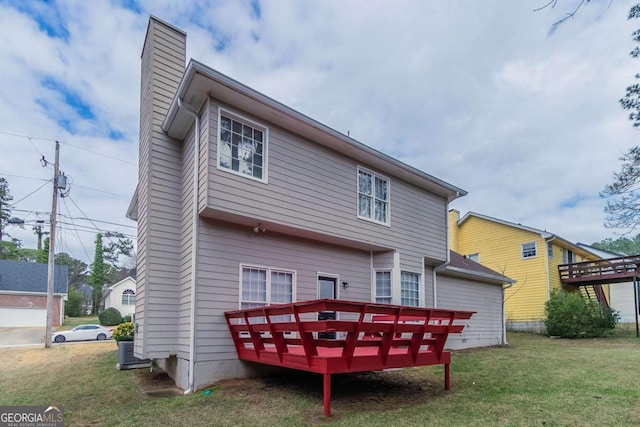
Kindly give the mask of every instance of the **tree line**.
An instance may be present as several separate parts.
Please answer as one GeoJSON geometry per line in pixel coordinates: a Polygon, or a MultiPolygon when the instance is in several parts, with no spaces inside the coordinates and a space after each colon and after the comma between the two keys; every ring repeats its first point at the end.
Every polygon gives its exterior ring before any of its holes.
{"type": "MultiPolygon", "coordinates": [[[[135,253],[133,249],[133,242],[120,233],[109,232],[96,234],[94,260],[90,265],[64,252],[55,253],[55,265],[67,265],[69,274],[68,281],[68,300],[65,306],[65,314],[72,316],[78,316],[86,313],[86,308],[91,306],[91,314],[97,314],[103,303],[103,292],[108,285],[113,284],[129,276],[135,276],[135,253]],[[84,291],[85,286],[91,286],[91,297],[87,298],[84,291]]],[[[0,259],[4,259],[25,262],[48,263],[49,246],[50,242],[48,237],[41,242],[39,238],[37,249],[24,247],[22,241],[10,235],[7,231],[9,224],[24,228],[24,223],[12,216],[11,207],[12,197],[7,179],[0,176],[0,259]]]]}

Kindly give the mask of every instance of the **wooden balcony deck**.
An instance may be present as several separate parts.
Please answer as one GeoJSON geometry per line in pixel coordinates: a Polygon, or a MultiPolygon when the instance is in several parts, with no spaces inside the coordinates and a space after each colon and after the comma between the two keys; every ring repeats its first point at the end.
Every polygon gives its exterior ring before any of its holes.
{"type": "Polygon", "coordinates": [[[633,281],[635,279],[640,280],[640,255],[635,255],[608,259],[566,264],[558,265],[561,283],[578,286],[599,285],[633,281]]]}
{"type": "Polygon", "coordinates": [[[238,354],[238,359],[323,374],[324,416],[330,416],[331,374],[439,364],[443,364],[445,368],[445,390],[450,388],[450,353],[443,350],[449,333],[461,333],[465,325],[455,321],[470,319],[474,312],[454,310],[422,308],[326,299],[322,299],[225,312],[225,316],[238,354]],[[318,320],[321,313],[336,313],[325,320],[318,320]]]}

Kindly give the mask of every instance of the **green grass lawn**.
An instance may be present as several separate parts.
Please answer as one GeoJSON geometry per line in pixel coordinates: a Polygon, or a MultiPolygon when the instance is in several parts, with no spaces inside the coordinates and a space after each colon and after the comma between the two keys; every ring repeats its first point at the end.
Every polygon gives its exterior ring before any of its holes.
{"type": "Polygon", "coordinates": [[[333,376],[333,418],[329,420],[322,417],[322,393],[320,376],[291,371],[285,375],[222,382],[212,388],[208,396],[201,391],[193,395],[151,398],[142,391],[167,387],[170,383],[150,370],[120,371],[115,369],[116,343],[97,343],[55,346],[51,348],[0,349],[0,405],[64,405],[66,425],[201,426],[300,426],[304,425],[369,426],[496,426],[625,426],[640,426],[640,340],[626,330],[610,339],[561,340],[521,333],[509,333],[509,348],[492,348],[458,352],[453,355],[451,391],[443,391],[443,367],[437,366],[391,372],[333,376]]]}

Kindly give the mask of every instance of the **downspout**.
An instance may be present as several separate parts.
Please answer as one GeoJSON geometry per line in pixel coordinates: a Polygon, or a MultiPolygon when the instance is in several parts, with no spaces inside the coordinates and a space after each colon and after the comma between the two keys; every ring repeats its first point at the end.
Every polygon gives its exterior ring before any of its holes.
{"type": "Polygon", "coordinates": [[[545,240],[545,244],[546,244],[544,249],[545,253],[546,267],[546,277],[547,297],[547,301],[551,300],[550,299],[550,276],[549,265],[548,248],[548,244],[557,238],[554,234],[554,236],[548,240],[545,240]]]}
{"type": "MultiPolygon", "coordinates": [[[[446,236],[445,243],[446,257],[446,261],[437,266],[433,270],[432,292],[433,294],[433,308],[437,308],[437,273],[445,268],[449,264],[450,260],[449,235],[449,203],[447,203],[445,210],[445,224],[446,236]]],[[[459,197],[459,193],[456,191],[456,197],[459,197]]]]}
{"type": "Polygon", "coordinates": [[[502,296],[502,345],[508,345],[507,339],[506,326],[506,313],[505,306],[506,308],[505,295],[505,290],[511,288],[513,285],[513,283],[507,283],[507,287],[501,286],[502,296]]]}
{"type": "Polygon", "coordinates": [[[190,324],[189,351],[189,368],[188,387],[183,394],[192,394],[195,390],[195,355],[196,333],[196,307],[197,285],[197,270],[198,248],[199,223],[198,212],[199,190],[199,162],[200,140],[200,123],[198,113],[182,103],[182,99],[178,98],[178,106],[184,110],[195,119],[194,140],[194,156],[193,179],[192,245],[191,278],[190,324]]]}

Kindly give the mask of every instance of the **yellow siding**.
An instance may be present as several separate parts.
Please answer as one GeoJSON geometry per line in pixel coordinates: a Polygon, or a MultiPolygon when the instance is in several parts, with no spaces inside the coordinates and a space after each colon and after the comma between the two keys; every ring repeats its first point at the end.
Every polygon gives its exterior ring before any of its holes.
{"type": "Polygon", "coordinates": [[[511,288],[505,291],[506,311],[507,321],[535,321],[544,319],[544,305],[548,298],[547,281],[547,250],[545,241],[540,234],[472,216],[465,220],[463,224],[457,227],[455,222],[450,221],[450,228],[456,228],[457,242],[452,246],[453,250],[464,255],[479,253],[479,262],[484,265],[517,281],[511,288]],[[522,243],[535,242],[537,253],[535,257],[522,259],[522,243]]]}

